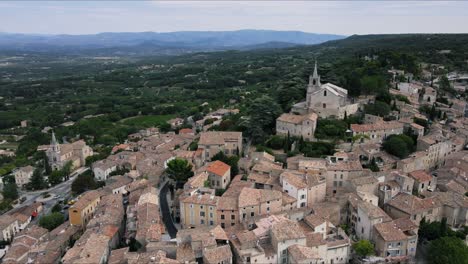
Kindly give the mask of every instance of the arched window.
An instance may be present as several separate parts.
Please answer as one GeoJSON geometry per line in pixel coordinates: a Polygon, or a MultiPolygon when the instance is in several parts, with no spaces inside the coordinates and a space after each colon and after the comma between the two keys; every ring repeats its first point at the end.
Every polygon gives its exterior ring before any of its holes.
{"type": "Polygon", "coordinates": [[[323,95],[326,96],[327,96],[327,91],[325,89],[323,95]]]}

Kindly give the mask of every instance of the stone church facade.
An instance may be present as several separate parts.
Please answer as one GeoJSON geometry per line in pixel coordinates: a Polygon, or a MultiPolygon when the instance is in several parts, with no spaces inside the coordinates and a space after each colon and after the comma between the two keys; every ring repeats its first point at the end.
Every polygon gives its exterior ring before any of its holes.
{"type": "Polygon", "coordinates": [[[59,144],[55,136],[54,132],[52,132],[52,138],[51,143],[48,147],[46,151],[46,155],[48,159],[49,164],[53,170],[57,170],[61,169],[68,161],[72,162],[72,168],[78,168],[84,166],[86,162],[86,158],[93,155],[93,149],[87,146],[85,140],[79,140],[72,143],[63,144],[59,144]]]}
{"type": "Polygon", "coordinates": [[[352,103],[348,96],[348,91],[345,89],[330,83],[321,84],[317,69],[317,65],[315,62],[314,72],[309,78],[309,83],[307,87],[306,101],[295,104],[292,108],[291,113],[281,115],[276,121],[276,132],[280,135],[286,135],[289,133],[291,136],[302,137],[307,140],[312,140],[315,132],[318,117],[324,118],[333,117],[341,119],[347,115],[351,115],[357,112],[359,108],[359,103],[352,103]]]}

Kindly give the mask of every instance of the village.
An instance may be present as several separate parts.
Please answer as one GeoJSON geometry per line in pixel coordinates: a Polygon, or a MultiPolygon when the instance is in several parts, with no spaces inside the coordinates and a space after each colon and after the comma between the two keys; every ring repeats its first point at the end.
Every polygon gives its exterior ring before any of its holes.
{"type": "MultiPolygon", "coordinates": [[[[199,121],[191,122],[192,128],[176,129],[188,121],[181,118],[170,119],[169,124],[176,132],[163,133],[157,128],[149,128],[129,135],[125,143],[114,146],[111,155],[92,164],[89,169],[97,180],[106,183],[102,187],[82,193],[66,209],[67,221],[51,230],[38,226],[36,219],[50,212],[52,204],[46,205],[35,197],[0,216],[1,240],[10,242],[4,249],[3,263],[205,263],[209,264],[248,263],[289,263],[340,264],[355,260],[359,263],[416,263],[418,249],[424,248],[417,231],[426,223],[443,221],[452,231],[462,230],[468,223],[468,150],[468,123],[466,103],[463,99],[445,97],[446,103],[439,102],[437,79],[430,83],[413,80],[411,75],[396,69],[389,71],[393,78],[389,92],[394,97],[391,121],[378,115],[364,114],[362,123],[351,124],[346,132],[348,139],[337,144],[333,154],[320,157],[310,157],[293,151],[301,141],[314,142],[319,119],[333,118],[341,120],[363,112],[364,105],[374,102],[375,96],[349,97],[347,90],[331,83],[322,84],[316,63],[305,89],[306,101],[294,104],[290,112],[281,114],[276,120],[276,135],[292,140],[291,152],[276,149],[273,153],[259,150],[240,131],[216,131],[210,130],[225,118],[240,112],[237,108],[216,109],[199,121]],[[398,157],[388,142],[402,135],[409,135],[415,139],[414,150],[404,157],[398,157]],[[432,120],[419,110],[425,107],[438,115],[432,120]]],[[[38,151],[45,151],[52,170],[60,170],[71,164],[77,175],[86,171],[86,158],[93,155],[93,150],[82,140],[61,144],[50,130],[51,145],[38,146],[38,151]]],[[[28,184],[35,168],[28,166],[13,171],[17,186],[28,184]]]]}

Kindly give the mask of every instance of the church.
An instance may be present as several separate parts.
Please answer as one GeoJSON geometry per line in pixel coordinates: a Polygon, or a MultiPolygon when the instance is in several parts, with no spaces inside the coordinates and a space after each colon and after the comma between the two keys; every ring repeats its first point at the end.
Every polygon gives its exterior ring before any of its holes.
{"type": "Polygon", "coordinates": [[[93,150],[88,146],[84,140],[79,140],[72,143],[63,144],[59,144],[55,136],[54,132],[52,132],[52,137],[51,144],[47,147],[46,154],[49,164],[53,170],[57,170],[61,169],[67,162],[71,162],[73,168],[78,168],[84,166],[86,162],[86,158],[93,155],[93,150]]]}
{"type": "Polygon", "coordinates": [[[334,117],[340,119],[344,118],[345,114],[350,115],[356,113],[359,107],[359,104],[353,104],[348,96],[348,91],[345,89],[331,83],[321,84],[317,69],[317,64],[315,63],[313,75],[309,77],[309,83],[307,88],[306,101],[295,104],[292,108],[292,113],[301,114],[305,114],[315,112],[319,117],[323,118],[334,117]]]}
{"type": "Polygon", "coordinates": [[[317,63],[315,63],[314,72],[309,78],[309,82],[307,88],[306,101],[295,104],[292,108],[291,113],[286,113],[277,118],[276,123],[276,132],[280,135],[286,135],[289,133],[291,136],[302,137],[306,140],[312,140],[316,127],[318,117],[323,118],[333,117],[342,119],[347,115],[351,115],[357,112],[360,104],[351,102],[347,90],[331,83],[321,84],[317,68],[317,63]]]}

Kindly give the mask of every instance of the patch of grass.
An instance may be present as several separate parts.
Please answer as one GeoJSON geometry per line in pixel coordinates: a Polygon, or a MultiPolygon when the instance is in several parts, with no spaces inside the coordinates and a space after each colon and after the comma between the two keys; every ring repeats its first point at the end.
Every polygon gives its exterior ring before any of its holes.
{"type": "Polygon", "coordinates": [[[146,115],[144,116],[139,116],[127,118],[120,121],[124,124],[132,126],[143,127],[149,127],[158,126],[165,123],[169,120],[175,117],[174,115],[146,115]]]}

